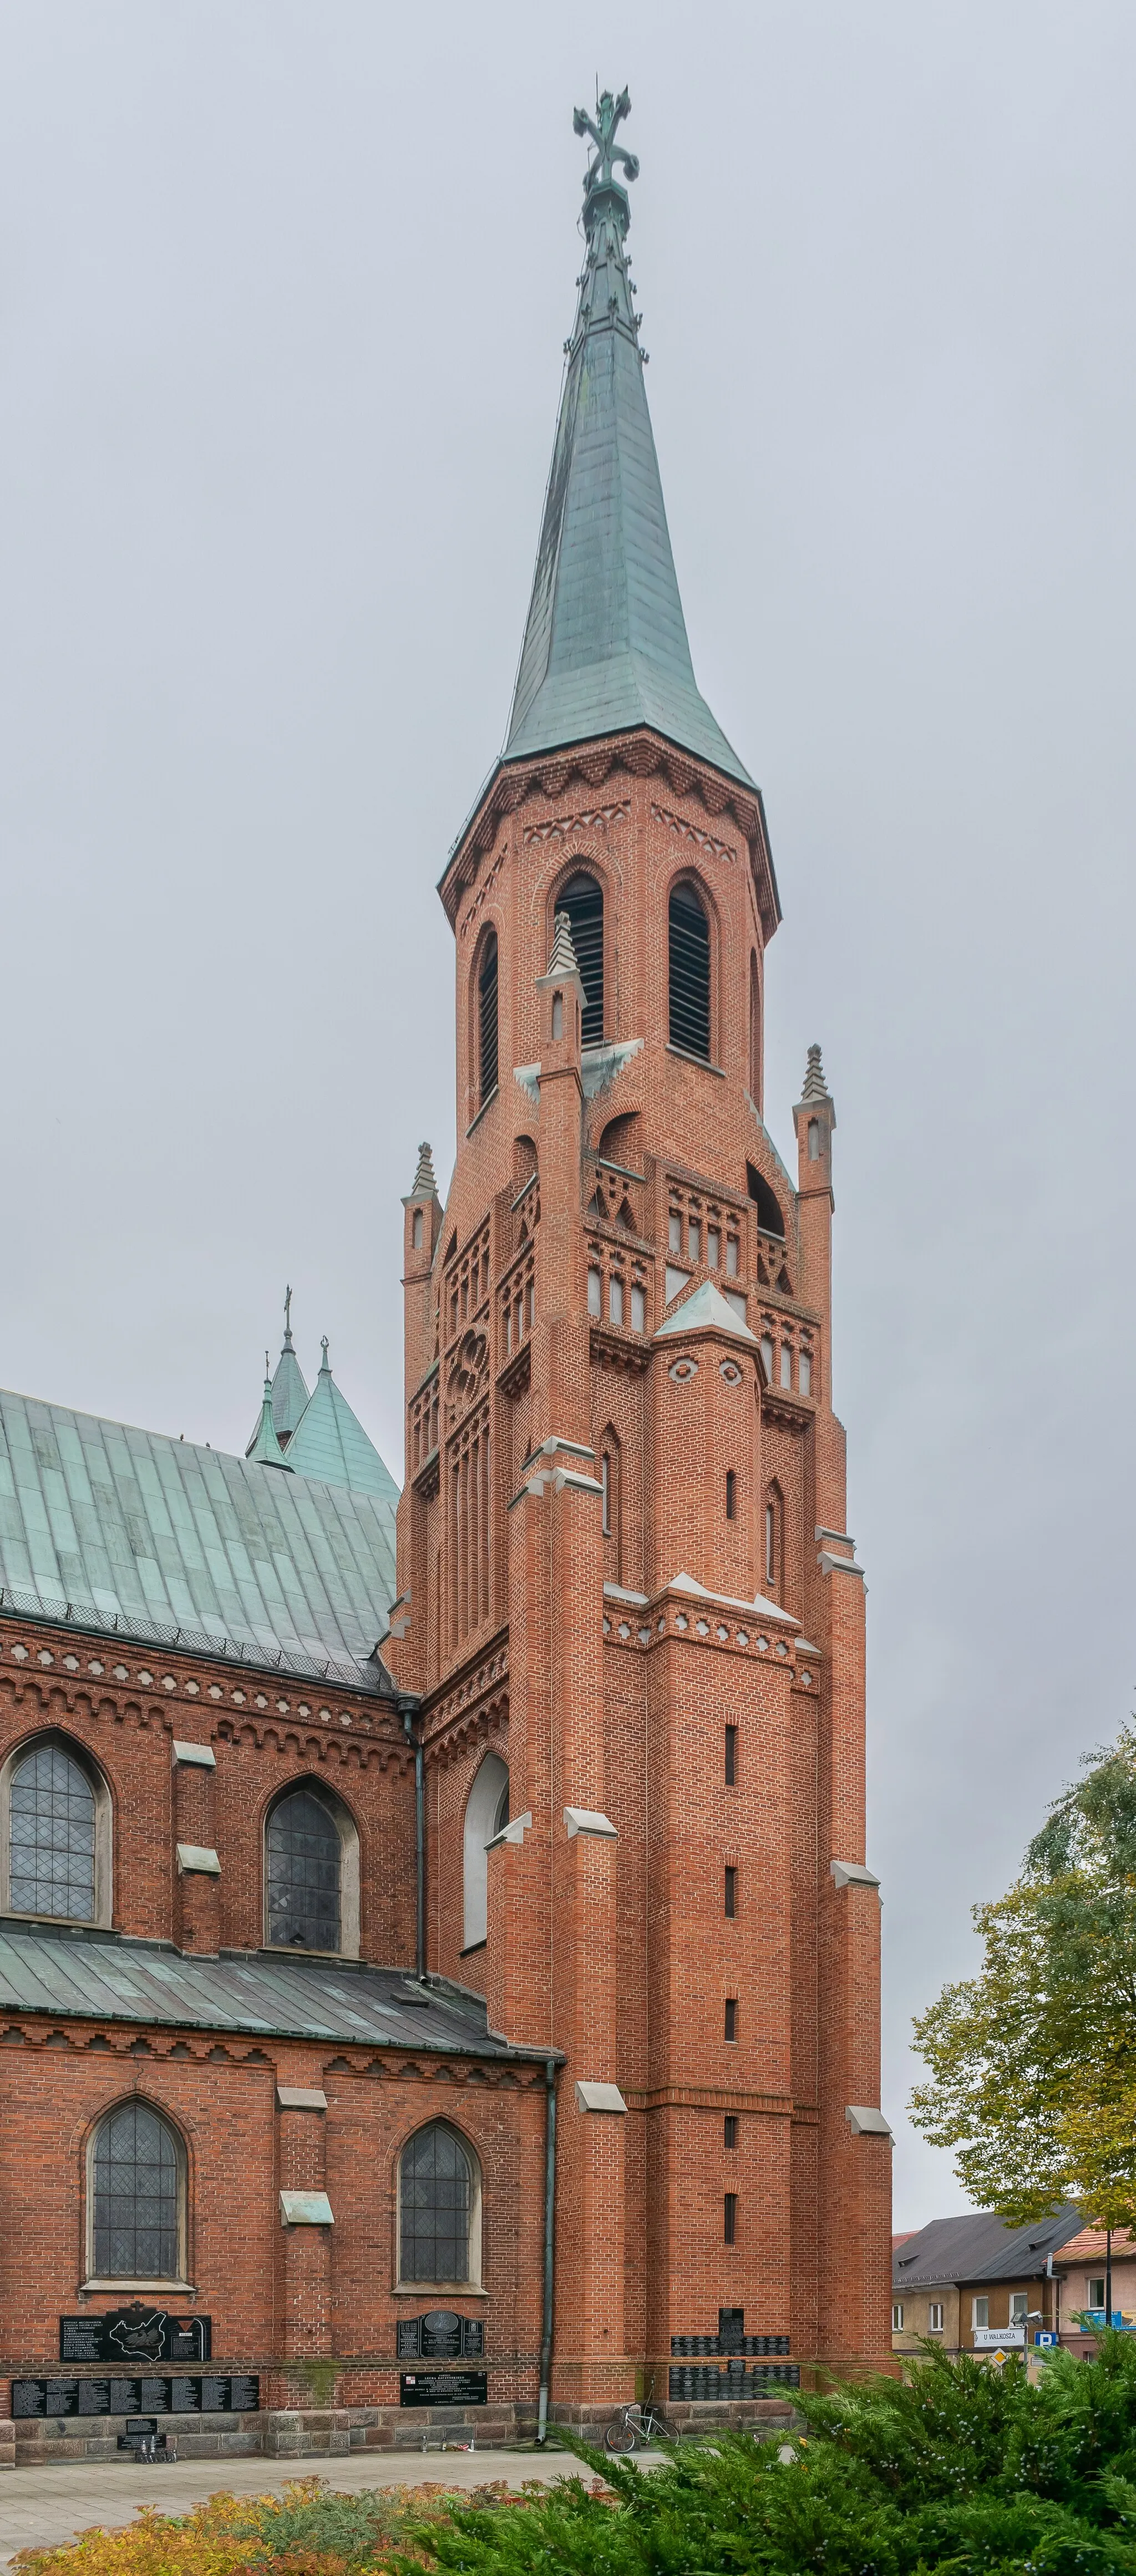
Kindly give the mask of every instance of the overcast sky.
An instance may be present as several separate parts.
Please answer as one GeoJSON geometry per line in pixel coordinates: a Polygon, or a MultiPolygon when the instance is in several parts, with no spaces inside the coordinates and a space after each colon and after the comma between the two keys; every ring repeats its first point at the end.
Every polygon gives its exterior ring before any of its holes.
{"type": "Polygon", "coordinates": [[[582,156],[570,110],[600,83],[631,86],[634,250],[657,444],[698,680],[765,793],[786,918],[769,959],[768,1121],[787,1156],[807,1043],[819,1037],[837,1104],[836,1400],[849,1429],[849,1515],[870,1579],[871,1860],[884,1879],[887,2048],[883,2100],[896,2125],[896,2226],[965,2206],[950,2166],[905,2129],[910,2014],[974,1961],[969,1906],[1006,1886],[1049,1798],[1131,1709],[1133,1670],[1131,979],[1133,919],[1135,13],[1129,0],[840,0],[382,6],[361,0],[2,0],[0,7],[0,770],[3,1140],[0,1376],[9,1386],[234,1449],[247,1440],[287,1278],[308,1378],[325,1331],[340,1382],[397,1471],[401,1463],[400,1199],[428,1134],[444,1186],[453,1155],[451,940],[433,886],[503,733],[525,612],[576,273],[582,156]]]}

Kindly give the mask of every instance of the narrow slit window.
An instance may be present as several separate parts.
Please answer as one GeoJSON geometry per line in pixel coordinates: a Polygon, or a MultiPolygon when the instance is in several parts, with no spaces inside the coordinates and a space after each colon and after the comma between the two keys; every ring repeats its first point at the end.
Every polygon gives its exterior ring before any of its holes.
{"type": "Polygon", "coordinates": [[[791,1342],[783,1339],[780,1348],[780,1382],[783,1389],[792,1389],[792,1367],[793,1355],[791,1342]]]}
{"type": "Polygon", "coordinates": [[[553,995],[551,1036],[557,1040],[563,1036],[563,994],[558,992],[553,995]]]}
{"type": "Polygon", "coordinates": [[[711,1054],[710,1008],[710,941],[707,914],[694,887],[687,882],[674,888],[669,903],[669,1031],[671,1047],[709,1062],[711,1054]]]}
{"type": "Polygon", "coordinates": [[[587,1286],[587,1308],[589,1316],[596,1318],[602,1317],[602,1274],[599,1269],[590,1267],[588,1271],[587,1286]]]}
{"type": "Polygon", "coordinates": [[[760,1341],[760,1350],[767,1383],[772,1386],[774,1373],[774,1345],[771,1335],[763,1334],[760,1341]]]}
{"type": "Polygon", "coordinates": [[[479,1106],[484,1106],[498,1085],[498,1028],[499,970],[497,935],[491,931],[485,945],[478,980],[479,1069],[479,1106]]]}
{"type": "Polygon", "coordinates": [[[812,1361],[810,1352],[802,1350],[799,1357],[799,1392],[805,1396],[811,1395],[812,1387],[812,1361]]]}
{"type": "Polygon", "coordinates": [[[689,1225],[688,1242],[688,1257],[692,1263],[698,1263],[701,1256],[701,1229],[698,1221],[692,1220],[689,1225]]]}
{"type": "Polygon", "coordinates": [[[735,1865],[726,1865],[724,1871],[724,1914],[727,1919],[735,1919],[737,1910],[737,1870],[735,1865]]]}
{"type": "Polygon", "coordinates": [[[681,1255],[682,1245],[682,1219],[679,1213],[673,1210],[669,1213],[668,1228],[668,1248],[672,1253],[681,1255]]]}
{"type": "Polygon", "coordinates": [[[714,1227],[708,1227],[706,1241],[706,1259],[708,1267],[715,1268],[719,1267],[720,1247],[720,1239],[719,1230],[714,1227]]]}
{"type": "Polygon", "coordinates": [[[725,1481],[725,1512],[727,1520],[733,1520],[736,1515],[736,1472],[732,1469],[727,1469],[725,1481]]]}
{"type": "Polygon", "coordinates": [[[633,1284],[631,1291],[631,1325],[633,1330],[641,1332],[645,1329],[646,1317],[646,1297],[645,1290],[641,1285],[633,1284]]]}
{"type": "Polygon", "coordinates": [[[734,2043],[737,2039],[737,2020],[738,2006],[736,1997],[725,2000],[724,2025],[724,2037],[727,2042],[734,2043]]]}
{"type": "Polygon", "coordinates": [[[424,1211],[420,1208],[414,1211],[412,1223],[412,1249],[421,1250],[423,1243],[424,1221],[424,1211]]]}
{"type": "Polygon", "coordinates": [[[765,1567],[767,1584],[772,1586],[776,1579],[776,1511],[773,1503],[769,1502],[766,1507],[765,1522],[765,1567]]]}
{"type": "Polygon", "coordinates": [[[726,2192],[724,2196],[724,2241],[728,2246],[736,2243],[738,2195],[733,2192],[726,2192]]]}
{"type": "Polygon", "coordinates": [[[807,1135],[808,1158],[811,1163],[820,1159],[821,1153],[821,1132],[819,1119],[809,1119],[807,1135]]]}
{"type": "Polygon", "coordinates": [[[604,1536],[611,1536],[611,1461],[609,1453],[604,1452],[602,1458],[602,1531],[604,1536]]]}
{"type": "Polygon", "coordinates": [[[600,885],[587,873],[578,873],[572,877],[557,900],[556,911],[568,915],[574,949],[585,995],[581,1023],[581,1042],[585,1046],[602,1041],[604,1034],[604,897],[600,885]]]}
{"type": "Polygon", "coordinates": [[[610,1320],[613,1325],[622,1326],[624,1319],[624,1283],[620,1276],[613,1274],[609,1284],[609,1306],[610,1320]]]}
{"type": "Polygon", "coordinates": [[[736,2150],[738,2141],[738,2120],[736,2115],[726,2114],[724,2118],[724,2131],[723,2142],[725,2150],[730,2151],[736,2150]]]}
{"type": "Polygon", "coordinates": [[[737,1740],[738,1730],[735,1724],[727,1724],[725,1728],[725,1752],[724,1773],[725,1785],[732,1786],[736,1785],[737,1771],[737,1740]]]}
{"type": "Polygon", "coordinates": [[[727,1237],[726,1258],[726,1269],[728,1275],[737,1276],[739,1271],[739,1239],[733,1235],[727,1237]]]}

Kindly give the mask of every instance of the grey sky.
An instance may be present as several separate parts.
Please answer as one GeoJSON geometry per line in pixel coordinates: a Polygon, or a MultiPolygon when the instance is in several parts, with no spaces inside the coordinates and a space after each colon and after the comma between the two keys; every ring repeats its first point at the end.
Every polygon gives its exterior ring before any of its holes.
{"type": "Polygon", "coordinates": [[[573,302],[582,155],[569,115],[600,80],[631,85],[634,247],[656,435],[698,682],[765,792],[786,917],[770,957],[769,1123],[786,1153],[807,1041],[819,1036],[837,1103],[837,1380],[850,1443],[850,1517],[870,1579],[872,1859],[885,1881],[887,2106],[897,2123],[896,2225],[964,2205],[949,2166],[904,2132],[909,2014],[973,1959],[968,1906],[1005,1885],[1046,1800],[1129,1711],[1133,1670],[1131,971],[1133,942],[1135,16],[1127,0],[620,4],[380,7],[376,0],[4,0],[0,16],[0,765],[3,1129],[0,1379],[14,1387],[227,1446],[244,1446],[288,1277],[309,1380],[324,1330],[345,1392],[400,1469],[399,1204],[424,1134],[445,1177],[453,1154],[451,940],[433,890],[446,850],[504,734],[573,302]]]}

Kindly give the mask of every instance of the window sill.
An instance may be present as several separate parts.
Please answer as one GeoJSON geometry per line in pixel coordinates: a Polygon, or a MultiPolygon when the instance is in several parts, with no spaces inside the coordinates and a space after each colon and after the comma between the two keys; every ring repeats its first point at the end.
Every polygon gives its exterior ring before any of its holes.
{"type": "Polygon", "coordinates": [[[196,2286],[184,2280],[123,2277],[119,2278],[90,2278],[78,2284],[78,2295],[86,2295],[93,2292],[146,2292],[152,2295],[167,2294],[175,2292],[192,2296],[196,2295],[196,2286]]]}
{"type": "Polygon", "coordinates": [[[473,1955],[487,1948],[487,1936],[462,1948],[458,1955],[463,1958],[473,1955]]]}
{"type": "Polygon", "coordinates": [[[452,2297],[470,2297],[487,2300],[489,2294],[487,2290],[469,2282],[435,2282],[397,2283],[392,2286],[392,2295],[401,2298],[414,2298],[422,2300],[435,2297],[443,2292],[452,2297]]]}
{"type": "Polygon", "coordinates": [[[472,1135],[474,1131],[493,1104],[499,1093],[499,1082],[493,1088],[466,1129],[465,1133],[467,1138],[472,1135]]]}
{"type": "Polygon", "coordinates": [[[724,1070],[709,1059],[678,1047],[668,1042],[666,1051],[680,1060],[697,1066],[722,1079],[726,1078],[724,1070]]]}

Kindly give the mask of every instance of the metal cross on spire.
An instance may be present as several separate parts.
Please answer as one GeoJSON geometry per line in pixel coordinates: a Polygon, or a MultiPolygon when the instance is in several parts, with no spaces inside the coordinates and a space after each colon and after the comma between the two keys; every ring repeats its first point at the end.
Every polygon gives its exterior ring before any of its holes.
{"type": "Polygon", "coordinates": [[[614,162],[621,163],[627,180],[631,182],[639,175],[639,158],[614,140],[618,126],[629,115],[631,103],[626,87],[616,100],[606,90],[597,100],[595,121],[583,108],[575,108],[573,116],[573,129],[577,135],[590,137],[596,148],[595,158],[590,162],[585,181],[585,198],[597,187],[611,183],[614,162]]]}
{"type": "Polygon", "coordinates": [[[292,1297],[291,1285],[287,1285],[285,1299],[285,1347],[291,1348],[291,1336],[290,1313],[292,1297]]]}

